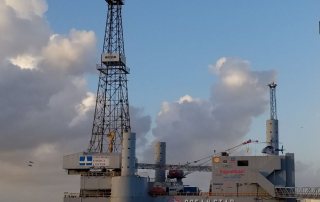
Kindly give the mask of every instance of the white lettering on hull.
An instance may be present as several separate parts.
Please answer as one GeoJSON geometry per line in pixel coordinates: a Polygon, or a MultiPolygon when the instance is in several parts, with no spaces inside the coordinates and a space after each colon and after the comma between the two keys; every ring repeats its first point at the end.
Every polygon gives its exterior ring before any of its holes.
{"type": "Polygon", "coordinates": [[[213,200],[209,199],[185,199],[184,202],[235,202],[235,200],[233,199],[211,199],[213,200]]]}

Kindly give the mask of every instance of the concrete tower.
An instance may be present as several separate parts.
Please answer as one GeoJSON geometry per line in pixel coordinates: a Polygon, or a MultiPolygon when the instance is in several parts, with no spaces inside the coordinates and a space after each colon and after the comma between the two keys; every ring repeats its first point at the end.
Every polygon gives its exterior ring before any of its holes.
{"type": "Polygon", "coordinates": [[[274,155],[279,155],[279,139],[278,122],[277,115],[276,96],[276,90],[277,84],[273,82],[268,85],[270,89],[270,119],[266,121],[266,139],[267,145],[263,150],[262,152],[267,154],[274,155]]]}
{"type": "Polygon", "coordinates": [[[147,178],[135,175],[135,155],[136,133],[125,133],[123,136],[122,155],[121,176],[116,176],[112,178],[111,182],[112,186],[111,197],[110,202],[137,202],[146,201],[148,189],[147,191],[147,178]]]}
{"type": "Polygon", "coordinates": [[[165,168],[166,162],[166,143],[164,142],[156,142],[156,143],[154,146],[154,150],[155,166],[156,164],[158,168],[155,169],[155,181],[158,182],[165,182],[166,176],[165,177],[166,172],[165,168]]]}
{"type": "Polygon", "coordinates": [[[125,133],[123,136],[122,154],[121,163],[122,161],[121,168],[121,176],[131,176],[135,174],[135,167],[136,161],[135,150],[136,138],[136,134],[134,133],[125,133]]]}

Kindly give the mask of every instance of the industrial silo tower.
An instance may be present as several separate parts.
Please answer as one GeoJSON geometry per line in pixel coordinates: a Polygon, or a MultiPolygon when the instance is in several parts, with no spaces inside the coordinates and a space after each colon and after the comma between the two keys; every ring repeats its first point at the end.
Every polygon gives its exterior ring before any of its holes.
{"type": "Polygon", "coordinates": [[[263,150],[262,152],[267,154],[274,155],[279,155],[279,134],[278,125],[277,112],[276,93],[276,89],[277,85],[275,82],[271,82],[273,83],[268,84],[270,91],[270,119],[266,121],[266,141],[267,145],[263,150]]]}

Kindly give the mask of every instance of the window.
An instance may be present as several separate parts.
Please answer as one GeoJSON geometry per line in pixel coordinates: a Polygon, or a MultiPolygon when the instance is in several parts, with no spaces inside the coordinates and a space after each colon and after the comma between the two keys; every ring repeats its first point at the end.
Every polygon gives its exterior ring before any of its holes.
{"type": "Polygon", "coordinates": [[[249,162],[248,164],[248,160],[239,160],[238,162],[237,160],[237,165],[240,166],[248,166],[249,162]]]}

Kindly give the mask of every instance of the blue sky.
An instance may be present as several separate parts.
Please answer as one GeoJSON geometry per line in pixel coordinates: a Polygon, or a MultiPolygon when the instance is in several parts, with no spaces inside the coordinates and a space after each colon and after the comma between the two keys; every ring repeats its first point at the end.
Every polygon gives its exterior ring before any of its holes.
{"type": "MultiPolygon", "coordinates": [[[[320,1],[316,0],[299,1],[295,0],[264,0],[260,1],[246,0],[239,1],[233,0],[222,0],[186,1],[180,0],[148,1],[144,0],[136,1],[128,0],[125,5],[123,13],[126,55],[131,72],[129,76],[129,92],[130,104],[144,108],[146,113],[152,115],[154,121],[163,101],[174,101],[187,94],[203,99],[209,99],[211,86],[215,83],[217,78],[209,73],[208,66],[215,63],[219,58],[224,56],[241,58],[250,61],[253,71],[276,70],[277,78],[278,117],[280,121],[280,140],[289,152],[295,152],[297,159],[303,159],[307,162],[317,162],[316,155],[310,155],[318,145],[320,138],[320,103],[319,91],[320,83],[319,77],[320,73],[320,38],[319,34],[320,6],[320,1]]],[[[98,38],[97,49],[97,59],[101,51],[103,38],[106,9],[104,1],[66,1],[48,0],[49,11],[45,14],[53,30],[59,33],[67,33],[71,28],[93,30],[98,38]]],[[[264,123],[268,116],[268,110],[265,114],[255,119],[248,136],[257,138],[264,139],[264,123]]],[[[89,75],[90,89],[95,92],[97,84],[97,75],[89,75]]]]}

